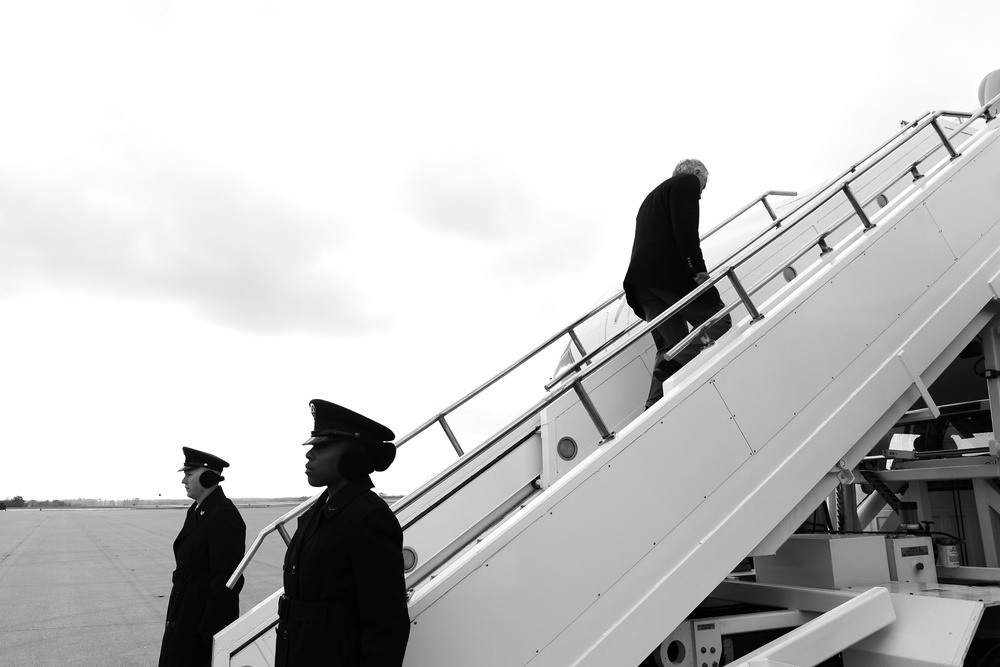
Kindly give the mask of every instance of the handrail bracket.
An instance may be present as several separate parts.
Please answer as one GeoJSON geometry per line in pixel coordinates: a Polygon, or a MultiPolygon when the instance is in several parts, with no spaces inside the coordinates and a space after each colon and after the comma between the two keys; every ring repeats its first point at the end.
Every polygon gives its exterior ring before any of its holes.
{"type": "Polygon", "coordinates": [[[593,422],[601,437],[601,445],[615,437],[615,433],[609,430],[589,395],[583,387],[581,381],[577,380],[572,386],[583,406],[593,422]]]}

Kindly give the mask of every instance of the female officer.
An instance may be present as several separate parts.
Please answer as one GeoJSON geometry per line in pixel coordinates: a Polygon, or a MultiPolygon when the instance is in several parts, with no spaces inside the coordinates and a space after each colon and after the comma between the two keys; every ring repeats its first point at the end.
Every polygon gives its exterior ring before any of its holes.
{"type": "Polygon", "coordinates": [[[402,664],[409,632],[409,622],[402,560],[402,531],[396,517],[384,500],[372,491],[371,472],[386,470],[395,457],[394,434],[386,427],[338,405],[317,399],[309,403],[316,424],[308,441],[305,470],[309,485],[328,489],[302,517],[287,550],[284,565],[284,595],[280,598],[275,667],[303,667],[315,665],[398,667],[402,664]]]}

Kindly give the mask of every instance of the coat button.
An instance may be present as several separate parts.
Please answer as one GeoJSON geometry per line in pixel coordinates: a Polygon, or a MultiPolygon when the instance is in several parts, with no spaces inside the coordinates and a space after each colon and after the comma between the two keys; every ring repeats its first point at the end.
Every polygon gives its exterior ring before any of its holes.
{"type": "Polygon", "coordinates": [[[288,634],[287,630],[284,630],[282,634],[283,641],[288,639],[288,634]]]}

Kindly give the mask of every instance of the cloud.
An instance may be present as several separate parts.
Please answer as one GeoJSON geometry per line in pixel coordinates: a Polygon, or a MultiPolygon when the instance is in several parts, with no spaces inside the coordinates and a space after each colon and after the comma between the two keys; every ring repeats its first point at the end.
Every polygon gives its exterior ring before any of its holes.
{"type": "Polygon", "coordinates": [[[467,155],[463,157],[423,164],[419,172],[413,175],[409,187],[412,213],[419,224],[430,231],[439,231],[483,242],[493,242],[513,236],[529,226],[538,200],[510,166],[480,155],[467,155]]]}
{"type": "Polygon", "coordinates": [[[412,173],[404,189],[409,193],[408,214],[429,237],[449,240],[452,262],[466,264],[478,275],[492,276],[487,282],[507,285],[515,291],[532,284],[543,290],[554,282],[580,273],[592,272],[594,264],[614,229],[591,204],[576,182],[546,174],[544,164],[520,164],[515,160],[503,160],[483,152],[471,151],[449,157],[437,157],[420,166],[420,171],[412,173]]]}
{"type": "Polygon", "coordinates": [[[0,186],[0,295],[9,297],[42,289],[112,295],[143,301],[183,302],[205,319],[233,328],[264,333],[279,332],[362,333],[384,324],[367,306],[363,288],[350,277],[358,259],[343,221],[326,214],[302,211],[243,182],[189,169],[159,169],[144,171],[127,179],[100,179],[97,184],[76,185],[5,178],[0,186]]]}

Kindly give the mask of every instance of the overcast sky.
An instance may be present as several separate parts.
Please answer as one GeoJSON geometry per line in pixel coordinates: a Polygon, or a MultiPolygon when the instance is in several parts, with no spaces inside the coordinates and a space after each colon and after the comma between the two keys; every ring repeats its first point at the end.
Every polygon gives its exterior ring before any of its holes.
{"type": "MultiPolygon", "coordinates": [[[[331,400],[382,421],[400,437],[569,322],[621,284],[638,205],[682,157],[701,157],[712,172],[701,206],[704,231],[767,189],[805,190],[843,170],[927,110],[974,110],[980,80],[999,66],[1000,3],[880,2],[441,2],[35,0],[0,3],[0,479],[0,498],[181,498],[182,445],[207,450],[231,461],[225,486],[230,496],[311,495],[302,470],[312,397],[331,400]]],[[[410,454],[375,482],[387,494],[410,490],[445,461],[447,446],[410,454]]],[[[527,395],[502,409],[519,411],[538,397],[527,395]]],[[[472,410],[469,423],[493,413],[494,405],[472,410]]],[[[553,369],[546,365],[536,384],[538,391],[553,369]]]]}

